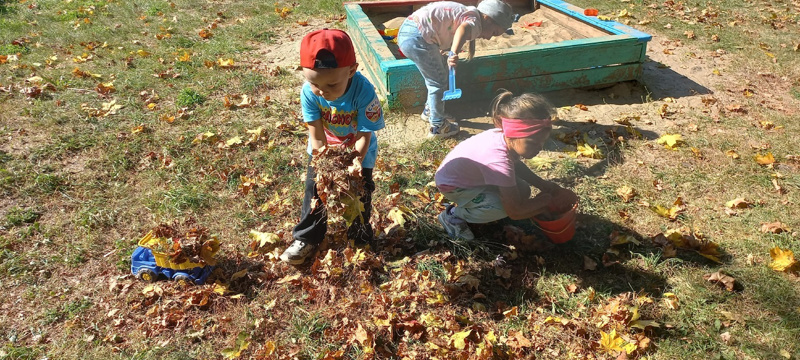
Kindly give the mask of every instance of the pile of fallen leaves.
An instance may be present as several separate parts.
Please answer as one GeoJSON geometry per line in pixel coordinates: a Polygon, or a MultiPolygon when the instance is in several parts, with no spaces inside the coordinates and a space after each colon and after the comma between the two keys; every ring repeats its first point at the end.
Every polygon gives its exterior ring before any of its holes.
{"type": "Polygon", "coordinates": [[[361,197],[365,192],[361,172],[361,166],[358,151],[341,146],[326,146],[314,151],[311,166],[315,169],[316,175],[315,181],[319,198],[322,204],[312,202],[311,207],[324,206],[327,211],[329,223],[336,224],[344,220],[348,227],[359,217],[364,210],[364,205],[361,201],[361,197]]]}
{"type": "Polygon", "coordinates": [[[200,224],[193,218],[188,218],[181,224],[176,220],[171,224],[162,223],[153,228],[153,235],[158,241],[151,246],[152,250],[159,252],[166,253],[174,263],[183,263],[189,261],[206,265],[215,265],[216,261],[213,256],[219,249],[219,242],[216,236],[210,234],[208,229],[200,224]]]}

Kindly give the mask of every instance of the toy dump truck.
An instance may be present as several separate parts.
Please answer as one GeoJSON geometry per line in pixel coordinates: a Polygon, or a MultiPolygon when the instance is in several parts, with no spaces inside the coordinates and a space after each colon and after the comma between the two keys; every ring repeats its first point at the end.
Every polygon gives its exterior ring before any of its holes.
{"type": "MultiPolygon", "coordinates": [[[[178,263],[174,262],[168,254],[164,251],[170,249],[172,240],[154,237],[153,231],[149,231],[139,242],[131,257],[131,271],[137,278],[149,282],[155,282],[160,278],[202,285],[214,269],[214,264],[186,261],[178,263]]],[[[212,259],[219,249],[219,242],[213,237],[202,250],[204,259],[212,259]]]]}

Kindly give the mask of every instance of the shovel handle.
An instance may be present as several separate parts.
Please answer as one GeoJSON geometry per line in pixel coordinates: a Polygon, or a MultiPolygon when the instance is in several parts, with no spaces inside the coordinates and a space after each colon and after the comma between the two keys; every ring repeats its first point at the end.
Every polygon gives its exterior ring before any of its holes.
{"type": "MultiPolygon", "coordinates": [[[[449,66],[449,90],[453,90],[456,88],[455,83],[455,67],[451,66],[449,66]]],[[[455,53],[451,51],[449,51],[448,56],[452,57],[453,55],[454,57],[455,53]]]]}

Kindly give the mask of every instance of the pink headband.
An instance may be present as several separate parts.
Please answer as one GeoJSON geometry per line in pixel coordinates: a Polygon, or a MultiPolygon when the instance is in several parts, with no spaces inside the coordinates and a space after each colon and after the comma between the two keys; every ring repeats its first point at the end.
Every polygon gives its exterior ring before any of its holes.
{"type": "Polygon", "coordinates": [[[552,121],[549,119],[512,119],[499,117],[501,118],[504,135],[509,138],[525,138],[544,130],[550,130],[552,127],[552,121]]]}

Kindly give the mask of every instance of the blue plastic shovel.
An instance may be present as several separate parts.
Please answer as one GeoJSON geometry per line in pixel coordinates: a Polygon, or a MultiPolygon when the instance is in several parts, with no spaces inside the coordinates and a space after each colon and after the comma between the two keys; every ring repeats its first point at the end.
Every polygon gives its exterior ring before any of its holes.
{"type": "MultiPolygon", "coordinates": [[[[455,67],[449,67],[449,89],[443,93],[443,101],[457,99],[461,97],[461,89],[456,88],[455,79],[455,67]]],[[[448,56],[452,56],[455,54],[451,51],[448,56]]]]}

